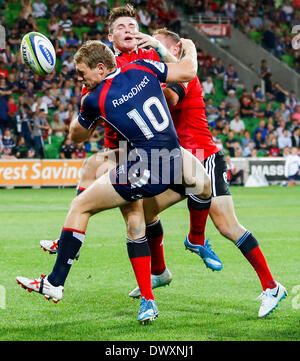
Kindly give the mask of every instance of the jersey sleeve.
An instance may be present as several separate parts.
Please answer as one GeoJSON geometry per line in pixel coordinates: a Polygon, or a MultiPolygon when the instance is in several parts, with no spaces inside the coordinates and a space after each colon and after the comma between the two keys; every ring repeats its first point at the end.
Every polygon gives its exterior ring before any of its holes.
{"type": "Polygon", "coordinates": [[[136,63],[138,65],[140,65],[146,67],[152,71],[157,77],[160,82],[165,83],[166,81],[168,71],[168,67],[167,66],[165,63],[159,62],[152,60],[146,59],[142,59],[144,60],[140,60],[133,62],[136,63]]]}
{"type": "Polygon", "coordinates": [[[100,108],[99,110],[98,102],[93,95],[94,94],[88,94],[84,100],[79,114],[78,117],[78,121],[81,125],[83,127],[87,129],[90,129],[95,125],[96,121],[100,119],[101,117],[100,108]]]}

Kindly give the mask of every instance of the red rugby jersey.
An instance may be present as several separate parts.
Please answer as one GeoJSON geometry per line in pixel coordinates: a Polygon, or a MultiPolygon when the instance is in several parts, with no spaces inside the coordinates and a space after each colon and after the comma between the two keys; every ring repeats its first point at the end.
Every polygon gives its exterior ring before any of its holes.
{"type": "Polygon", "coordinates": [[[197,75],[193,80],[188,83],[178,83],[184,91],[185,95],[181,101],[176,106],[170,107],[170,110],[179,139],[181,146],[191,151],[195,156],[197,150],[203,150],[204,152],[202,161],[211,155],[220,151],[214,142],[208,126],[205,110],[205,105],[203,97],[203,90],[197,75]]]}
{"type": "MultiPolygon", "coordinates": [[[[137,50],[130,53],[130,54],[126,53],[122,53],[116,54],[117,67],[121,67],[133,61],[141,59],[145,59],[157,61],[161,61],[158,55],[154,49],[149,49],[149,50],[138,48],[137,50]]],[[[104,142],[106,148],[118,148],[119,135],[108,123],[104,122],[103,126],[105,131],[105,144],[104,142]]],[[[85,95],[88,91],[85,86],[83,86],[81,96],[85,95]]]]}

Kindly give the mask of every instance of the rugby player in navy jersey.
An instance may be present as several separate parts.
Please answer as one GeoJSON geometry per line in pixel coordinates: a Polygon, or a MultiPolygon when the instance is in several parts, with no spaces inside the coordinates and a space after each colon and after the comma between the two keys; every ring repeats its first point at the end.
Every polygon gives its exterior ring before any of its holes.
{"type": "Polygon", "coordinates": [[[197,70],[196,48],[190,40],[182,39],[184,56],[178,63],[166,64],[148,60],[139,60],[117,69],[114,55],[107,46],[97,41],[89,41],[80,47],[74,57],[76,68],[80,79],[90,91],[83,97],[81,110],[78,118],[71,123],[70,132],[73,141],[78,143],[88,139],[100,120],[108,123],[126,139],[129,148],[127,156],[115,167],[95,181],[92,185],[72,201],[61,233],[56,261],[52,271],[49,275],[33,279],[17,276],[17,282],[30,291],[35,291],[56,302],[63,298],[64,285],[74,259],[84,241],[89,217],[104,210],[122,206],[125,210],[123,214],[126,223],[129,214],[134,214],[137,226],[133,231],[127,227],[127,247],[129,256],[141,294],[141,300],[138,321],[142,323],[154,320],[158,315],[158,309],[152,292],[150,266],[150,251],[145,234],[145,223],[142,203],[140,199],[155,196],[170,188],[178,189],[186,185],[185,189],[202,199],[209,199],[211,194],[209,177],[198,159],[179,146],[179,142],[165,98],[161,89],[160,82],[190,81],[195,77],[197,70]]]}

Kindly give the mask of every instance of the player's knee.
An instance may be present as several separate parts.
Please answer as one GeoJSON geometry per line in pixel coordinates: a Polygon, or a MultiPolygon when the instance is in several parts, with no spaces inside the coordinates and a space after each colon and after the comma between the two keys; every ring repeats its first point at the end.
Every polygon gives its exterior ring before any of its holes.
{"type": "Polygon", "coordinates": [[[80,203],[82,202],[78,201],[78,198],[80,197],[76,197],[72,200],[69,210],[69,215],[74,215],[79,212],[80,212],[80,203]]]}
{"type": "Polygon", "coordinates": [[[135,239],[143,237],[145,234],[145,226],[144,219],[140,219],[140,216],[136,216],[136,215],[128,218],[126,221],[127,237],[131,239],[135,239]]]}
{"type": "Polygon", "coordinates": [[[94,156],[92,156],[84,160],[81,170],[81,178],[82,180],[91,179],[96,179],[96,175],[95,162],[94,156]]]}
{"type": "Polygon", "coordinates": [[[74,216],[79,214],[86,213],[88,210],[87,204],[84,199],[83,197],[75,197],[72,201],[70,207],[69,213],[74,216]]]}

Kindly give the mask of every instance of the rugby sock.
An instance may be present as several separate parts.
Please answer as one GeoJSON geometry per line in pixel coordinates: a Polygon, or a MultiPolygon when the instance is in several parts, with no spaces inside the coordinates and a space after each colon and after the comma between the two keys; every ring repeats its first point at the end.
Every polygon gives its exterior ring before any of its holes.
{"type": "Polygon", "coordinates": [[[56,262],[52,271],[48,276],[48,280],[52,285],[56,287],[64,284],[75,257],[79,250],[84,240],[85,236],[85,232],[78,231],[73,229],[63,228],[61,234],[59,244],[58,252],[56,262]]]}
{"type": "Polygon", "coordinates": [[[152,290],[150,268],[151,270],[151,258],[150,251],[146,237],[133,240],[127,238],[127,247],[128,253],[135,275],[141,293],[141,297],[145,297],[147,301],[150,299],[154,300],[154,296],[152,290]]]}
{"type": "Polygon", "coordinates": [[[260,280],[263,290],[267,288],[272,288],[276,287],[276,283],[270,271],[264,256],[255,237],[247,230],[241,238],[235,243],[236,245],[252,266],[256,272],[260,280]]]}
{"type": "Polygon", "coordinates": [[[77,195],[81,194],[86,188],[78,186],[77,193],[77,195]]]}
{"type": "Polygon", "coordinates": [[[202,199],[197,197],[193,195],[189,195],[188,200],[188,207],[190,215],[190,230],[188,236],[189,242],[193,244],[198,245],[204,246],[205,240],[205,230],[207,219],[209,213],[211,202],[211,197],[207,199],[202,199]]]}
{"type": "Polygon", "coordinates": [[[151,255],[151,274],[155,275],[159,275],[163,273],[166,267],[164,256],[163,237],[163,228],[160,219],[146,226],[146,235],[151,255]]]}

